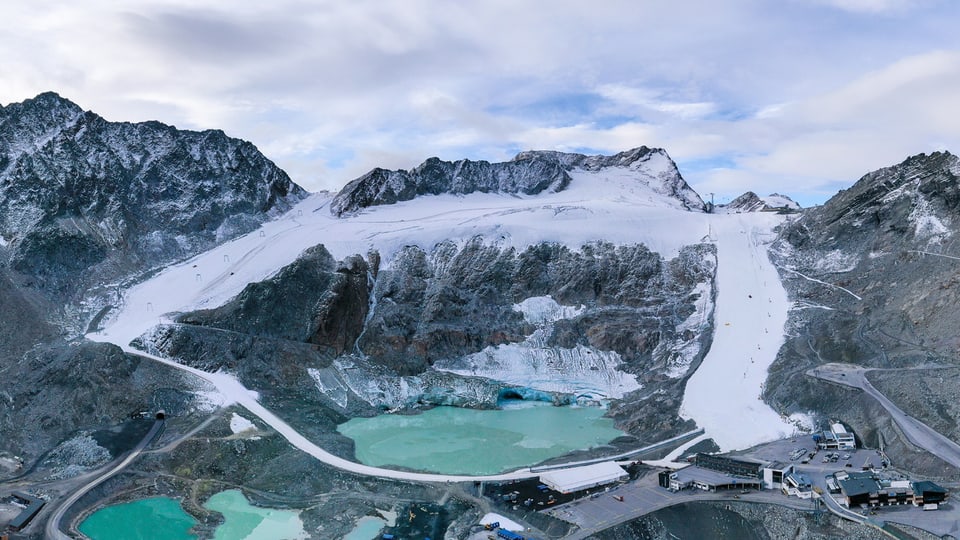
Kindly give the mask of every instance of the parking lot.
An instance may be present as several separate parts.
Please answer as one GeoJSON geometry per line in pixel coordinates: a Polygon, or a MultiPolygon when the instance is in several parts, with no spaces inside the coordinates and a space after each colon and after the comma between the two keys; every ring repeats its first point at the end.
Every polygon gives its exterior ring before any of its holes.
{"type": "Polygon", "coordinates": [[[569,538],[587,537],[590,532],[609,527],[669,506],[688,502],[707,501],[736,501],[774,503],[804,509],[810,508],[810,502],[784,496],[777,491],[769,490],[758,491],[754,490],[743,492],[736,490],[713,492],[697,490],[685,490],[678,492],[672,492],[659,486],[656,472],[651,472],[642,478],[567,504],[545,510],[546,514],[580,526],[580,536],[574,535],[569,538]]]}
{"type": "Polygon", "coordinates": [[[821,472],[825,474],[842,470],[863,470],[864,467],[882,469],[884,459],[877,450],[869,449],[835,450],[818,450],[811,459],[807,456],[815,451],[816,447],[811,437],[807,436],[802,436],[769,443],[744,451],[733,454],[761,461],[770,462],[778,461],[784,463],[793,463],[798,470],[821,472]],[[828,460],[824,462],[826,455],[835,453],[840,457],[834,461],[828,460]],[[802,456],[795,459],[791,459],[797,449],[804,449],[802,456]],[[806,458],[809,463],[802,463],[806,458]]]}
{"type": "MultiPolygon", "coordinates": [[[[675,493],[659,487],[655,473],[650,473],[640,479],[592,496],[548,509],[546,513],[579,526],[584,539],[590,532],[632,519],[671,505],[698,501],[739,500],[747,502],[773,503],[800,509],[811,509],[812,501],[782,495],[778,490],[709,492],[691,489],[675,493]],[[622,501],[613,496],[623,497],[622,501]]],[[[824,477],[835,472],[860,470],[864,467],[882,469],[883,456],[875,449],[835,450],[820,450],[805,464],[800,462],[816,449],[811,437],[804,436],[772,442],[735,454],[742,457],[768,462],[793,463],[796,470],[807,475],[827,494],[824,477]],[[829,459],[824,464],[823,457],[835,453],[839,455],[835,461],[829,459]],[[801,457],[796,450],[805,449],[801,457]]],[[[960,539],[960,505],[950,499],[936,512],[926,512],[914,506],[885,507],[876,510],[873,521],[887,521],[915,526],[940,535],[949,534],[960,539]]]]}

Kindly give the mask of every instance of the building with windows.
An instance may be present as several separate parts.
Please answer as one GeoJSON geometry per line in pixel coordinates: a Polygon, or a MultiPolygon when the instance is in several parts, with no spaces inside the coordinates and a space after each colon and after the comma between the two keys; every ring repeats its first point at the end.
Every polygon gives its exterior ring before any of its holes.
{"type": "Polygon", "coordinates": [[[814,440],[819,448],[830,450],[850,450],[856,448],[855,436],[844,427],[840,422],[831,424],[830,431],[824,431],[814,436],[814,440]]]}
{"type": "Polygon", "coordinates": [[[785,478],[794,471],[794,464],[786,464],[779,462],[773,462],[762,467],[764,489],[781,489],[785,478]]]}
{"type": "Polygon", "coordinates": [[[792,472],[785,476],[780,490],[786,495],[791,496],[795,496],[802,499],[807,499],[812,498],[813,494],[812,483],[806,475],[796,472],[792,472]]]}
{"type": "Polygon", "coordinates": [[[927,508],[927,505],[934,505],[929,509],[936,509],[937,505],[946,499],[947,493],[945,489],[934,483],[927,481],[913,482],[903,479],[893,479],[883,478],[872,472],[841,472],[834,475],[839,485],[841,496],[841,503],[851,508],[862,505],[877,506],[902,505],[911,504],[927,508]]]}
{"type": "Polygon", "coordinates": [[[920,506],[926,509],[937,509],[941,503],[945,501],[948,495],[947,490],[933,482],[927,481],[912,482],[913,504],[916,506],[920,506]]]}

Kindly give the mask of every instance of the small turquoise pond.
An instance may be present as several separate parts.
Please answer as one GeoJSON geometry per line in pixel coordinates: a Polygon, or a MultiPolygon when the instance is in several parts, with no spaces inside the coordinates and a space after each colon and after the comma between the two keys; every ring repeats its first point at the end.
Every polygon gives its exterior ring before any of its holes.
{"type": "Polygon", "coordinates": [[[189,529],[197,523],[193,517],[183,511],[178,501],[164,497],[154,497],[106,507],[93,513],[81,523],[78,530],[93,540],[153,540],[161,538],[165,540],[196,540],[196,536],[188,533],[189,529]]]}
{"type": "MultiPolygon", "coordinates": [[[[198,522],[183,510],[178,501],[164,497],[156,497],[106,507],[96,511],[81,523],[79,530],[93,540],[197,540],[196,536],[187,532],[198,522]]],[[[300,538],[304,530],[298,512],[251,506],[240,490],[228,490],[214,495],[204,504],[205,508],[219,512],[224,515],[224,523],[217,528],[213,540],[279,540],[300,538]]]]}
{"type": "Polygon", "coordinates": [[[224,515],[225,522],[216,529],[213,540],[292,540],[300,537],[304,531],[302,522],[299,517],[300,512],[257,507],[250,504],[240,490],[228,490],[214,495],[204,504],[205,508],[219,512],[224,515]]]}

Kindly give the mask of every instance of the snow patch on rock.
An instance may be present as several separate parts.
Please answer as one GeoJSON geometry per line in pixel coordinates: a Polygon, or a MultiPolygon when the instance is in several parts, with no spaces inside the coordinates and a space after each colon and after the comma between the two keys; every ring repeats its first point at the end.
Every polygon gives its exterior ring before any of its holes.
{"type": "Polygon", "coordinates": [[[699,296],[694,303],[695,311],[682,323],[677,328],[677,334],[681,337],[688,333],[691,337],[685,341],[676,341],[669,345],[667,341],[661,342],[658,348],[664,347],[665,350],[654,352],[655,356],[666,355],[666,375],[671,378],[677,378],[685,376],[688,372],[694,360],[699,356],[701,349],[701,344],[698,337],[711,322],[713,316],[714,306],[711,283],[707,282],[697,284],[694,293],[699,296]]]}
{"type": "Polygon", "coordinates": [[[251,421],[236,413],[233,413],[230,420],[230,429],[235,434],[240,434],[249,431],[256,430],[256,426],[251,421]]]}
{"type": "Polygon", "coordinates": [[[565,319],[571,319],[581,314],[585,310],[585,306],[582,305],[578,307],[560,305],[549,295],[528,298],[513,306],[514,311],[522,313],[526,322],[536,325],[541,325],[554,322],[565,319]]]}
{"type": "Polygon", "coordinates": [[[950,225],[943,222],[930,207],[929,201],[924,197],[918,193],[914,201],[913,207],[908,217],[908,221],[914,226],[914,233],[918,240],[927,240],[928,244],[939,243],[943,241],[946,237],[950,236],[950,225]]]}
{"type": "Polygon", "coordinates": [[[846,253],[841,250],[833,250],[824,253],[814,261],[813,267],[820,272],[829,273],[843,273],[851,271],[855,268],[858,262],[858,256],[854,253],[846,253]]]}

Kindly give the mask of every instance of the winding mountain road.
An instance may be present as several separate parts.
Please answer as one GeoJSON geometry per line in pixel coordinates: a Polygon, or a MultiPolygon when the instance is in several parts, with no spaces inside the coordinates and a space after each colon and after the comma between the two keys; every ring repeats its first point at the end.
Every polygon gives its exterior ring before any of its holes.
{"type": "MultiPolygon", "coordinates": [[[[255,394],[234,378],[224,373],[210,373],[126,346],[121,346],[127,353],[150,359],[192,374],[214,385],[223,396],[234,403],[243,407],[273,429],[295,447],[328,465],[350,472],[383,478],[438,483],[481,481],[503,481],[537,477],[544,468],[539,468],[535,471],[530,468],[524,468],[502,474],[477,476],[424,473],[394,470],[366,465],[348,460],[330,453],[308,439],[257,401],[255,394]]],[[[700,429],[688,433],[607,459],[612,460],[625,455],[632,455],[701,433],[700,429]]],[[[550,468],[574,468],[596,460],[589,460],[550,468]]]]}
{"type": "Polygon", "coordinates": [[[67,512],[80,498],[96,487],[115,475],[126,467],[138,457],[150,443],[154,441],[164,427],[165,423],[164,419],[157,419],[152,427],[140,442],[126,457],[105,473],[97,477],[74,492],[56,507],[51,517],[47,520],[44,537],[50,540],[69,540],[69,536],[60,531],[60,523],[67,512]]]}
{"type": "Polygon", "coordinates": [[[906,413],[874,387],[866,377],[866,372],[872,368],[842,364],[832,363],[820,366],[807,371],[808,375],[831,382],[860,389],[878,401],[889,413],[909,441],[916,446],[929,452],[955,467],[960,468],[960,445],[936,431],[927,425],[906,413]]]}

